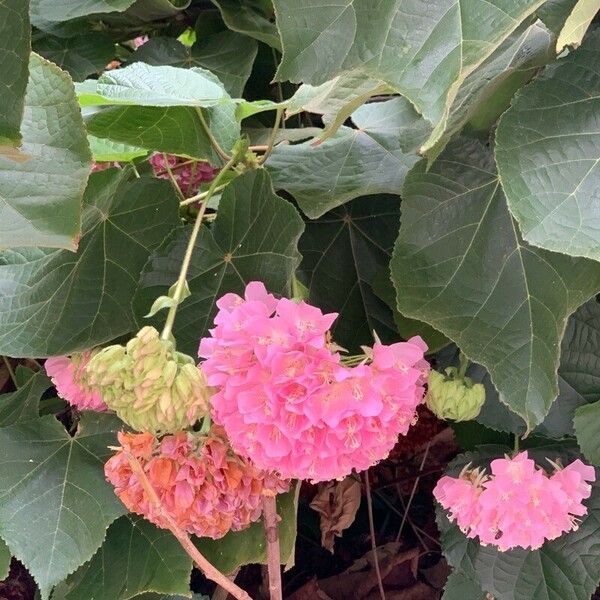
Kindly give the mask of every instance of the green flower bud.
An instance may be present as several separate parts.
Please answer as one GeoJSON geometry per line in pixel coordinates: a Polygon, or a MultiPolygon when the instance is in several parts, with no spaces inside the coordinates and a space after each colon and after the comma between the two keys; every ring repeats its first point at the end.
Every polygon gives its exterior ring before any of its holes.
{"type": "Polygon", "coordinates": [[[107,406],[116,412],[121,419],[135,430],[157,434],[172,433],[188,428],[208,413],[210,392],[203,374],[196,366],[192,358],[175,351],[172,341],[160,339],[158,330],[148,326],[143,328],[124,346],[116,345],[105,348],[93,357],[87,366],[85,375],[87,384],[98,390],[107,406]]]}
{"type": "Polygon", "coordinates": [[[444,374],[431,370],[428,379],[428,389],[426,399],[427,406],[439,419],[450,419],[456,421],[464,421],[474,419],[479,413],[485,401],[485,389],[482,383],[475,384],[469,377],[461,376],[457,369],[453,367],[448,367],[444,374]]]}

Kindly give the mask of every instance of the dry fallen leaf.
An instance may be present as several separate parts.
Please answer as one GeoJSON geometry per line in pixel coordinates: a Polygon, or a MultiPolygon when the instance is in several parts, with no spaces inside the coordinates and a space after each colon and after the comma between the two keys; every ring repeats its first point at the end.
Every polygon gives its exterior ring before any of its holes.
{"type": "Polygon", "coordinates": [[[360,482],[350,476],[340,482],[332,482],[320,485],[319,489],[310,506],[321,515],[320,524],[322,546],[333,553],[335,536],[341,537],[342,532],[353,523],[361,501],[361,487],[360,482]]]}

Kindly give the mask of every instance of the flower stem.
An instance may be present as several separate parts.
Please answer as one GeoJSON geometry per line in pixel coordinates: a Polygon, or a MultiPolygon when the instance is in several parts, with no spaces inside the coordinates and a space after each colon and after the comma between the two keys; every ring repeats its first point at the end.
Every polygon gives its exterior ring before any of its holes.
{"type": "Polygon", "coordinates": [[[281,574],[281,569],[280,546],[278,532],[278,525],[279,517],[277,513],[275,496],[263,496],[263,513],[266,539],[267,543],[267,559],[269,582],[269,594],[270,600],[282,600],[283,596],[281,574]]]}
{"type": "Polygon", "coordinates": [[[173,295],[174,302],[169,310],[163,330],[161,334],[161,339],[166,340],[170,337],[178,306],[182,299],[185,288],[187,272],[190,264],[193,251],[200,229],[208,201],[212,197],[224,176],[234,163],[234,159],[232,157],[213,180],[204,198],[189,239],[173,295]]]}
{"type": "Polygon", "coordinates": [[[364,472],[365,480],[365,488],[367,500],[369,527],[371,542],[371,546],[379,593],[381,600],[386,600],[378,559],[377,549],[375,536],[375,532],[373,512],[371,492],[370,487],[369,475],[368,470],[364,472]]]}
{"type": "MultiPolygon", "coordinates": [[[[204,200],[208,195],[210,190],[208,190],[197,194],[184,200],[180,202],[180,206],[185,206],[193,203],[204,200]]],[[[217,187],[214,191],[215,194],[223,190],[226,186],[226,183],[217,187]]]]}
{"type": "Polygon", "coordinates": [[[514,434],[514,450],[515,454],[519,452],[520,442],[520,438],[518,434],[514,434]]]}
{"type": "Polygon", "coordinates": [[[200,552],[193,543],[187,533],[182,529],[178,525],[171,516],[164,508],[156,492],[151,484],[138,460],[130,452],[124,452],[127,459],[134,474],[135,474],[147,495],[149,500],[154,506],[160,516],[168,526],[168,528],[175,537],[186,552],[205,576],[227,591],[238,600],[252,600],[250,596],[209,562],[200,552]]]}
{"type": "Polygon", "coordinates": [[[466,374],[467,369],[469,365],[469,360],[461,351],[459,354],[459,363],[458,374],[461,378],[465,376],[466,374]]]}
{"type": "Polygon", "coordinates": [[[276,115],[275,120],[271,134],[265,152],[259,161],[259,164],[263,164],[268,158],[272,151],[282,119],[284,109],[280,107],[276,109],[276,115]]]}
{"type": "Polygon", "coordinates": [[[208,138],[215,151],[222,160],[226,162],[230,160],[231,157],[223,150],[212,133],[203,113],[201,108],[196,107],[196,112],[208,138]]]}
{"type": "Polygon", "coordinates": [[[166,153],[162,153],[166,171],[170,180],[172,184],[176,190],[178,195],[181,199],[185,199],[183,193],[177,181],[174,176],[173,172],[169,163],[169,158],[166,153]]]}

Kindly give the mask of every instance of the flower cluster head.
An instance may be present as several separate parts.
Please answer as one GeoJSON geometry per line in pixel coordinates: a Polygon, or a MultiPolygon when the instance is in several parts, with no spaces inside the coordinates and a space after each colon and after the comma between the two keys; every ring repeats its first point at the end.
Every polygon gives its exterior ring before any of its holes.
{"type": "Polygon", "coordinates": [[[174,178],[182,192],[187,195],[192,195],[198,192],[201,183],[211,181],[219,170],[212,167],[208,162],[200,161],[189,164],[187,159],[173,155],[165,155],[161,153],[155,153],[150,157],[149,161],[153,168],[155,175],[160,178],[167,179],[170,177],[168,171],[170,169],[174,178]]]}
{"type": "Polygon", "coordinates": [[[235,451],[251,460],[260,468],[277,472],[283,477],[321,481],[343,478],[354,470],[364,470],[388,455],[400,434],[405,434],[415,419],[416,406],[422,401],[428,365],[423,356],[426,346],[420,338],[387,346],[377,342],[368,352],[370,360],[352,368],[344,365],[340,355],[329,342],[328,332],[337,314],[324,314],[316,307],[284,298],[279,300],[267,292],[262,282],[250,282],[246,288],[244,298],[232,293],[224,295],[217,303],[219,310],[210,336],[201,340],[199,355],[206,359],[201,365],[211,386],[217,389],[211,400],[214,421],[223,425],[235,451]]]}
{"type": "Polygon", "coordinates": [[[163,510],[183,529],[192,534],[217,539],[232,531],[244,529],[260,517],[263,496],[273,496],[288,490],[288,483],[262,471],[234,454],[229,447],[220,428],[213,426],[207,437],[189,431],[163,437],[160,441],[150,433],[119,433],[121,448],[105,464],[105,474],[121,500],[129,510],[143,516],[160,527],[168,528],[163,510]],[[142,484],[132,469],[126,453],[131,454],[139,463],[160,501],[160,510],[151,502],[142,484]]]}
{"type": "Polygon", "coordinates": [[[175,351],[172,341],[161,339],[155,327],[143,327],[125,346],[115,345],[104,348],[92,358],[86,368],[86,382],[92,387],[99,390],[103,401],[126,423],[136,430],[154,433],[172,433],[189,427],[206,414],[209,402],[209,390],[204,376],[194,363],[192,358],[175,351]]]}
{"type": "Polygon", "coordinates": [[[595,470],[578,459],[563,468],[554,462],[555,471],[550,475],[535,465],[526,452],[521,452],[511,459],[507,457],[491,461],[491,476],[481,470],[465,467],[458,478],[444,476],[438,482],[434,491],[434,495],[443,508],[449,511],[449,516],[469,538],[479,537],[481,545],[494,545],[502,552],[517,547],[534,550],[541,547],[545,541],[552,540],[578,527],[578,518],[587,514],[587,509],[582,502],[591,495],[591,482],[595,482],[595,470]]]}
{"type": "Polygon", "coordinates": [[[85,351],[79,353],[75,353],[71,357],[65,356],[52,357],[47,359],[44,366],[46,371],[56,388],[58,395],[73,406],[81,410],[105,411],[107,408],[98,391],[90,387],[85,381],[85,368],[96,351],[85,351]]]}

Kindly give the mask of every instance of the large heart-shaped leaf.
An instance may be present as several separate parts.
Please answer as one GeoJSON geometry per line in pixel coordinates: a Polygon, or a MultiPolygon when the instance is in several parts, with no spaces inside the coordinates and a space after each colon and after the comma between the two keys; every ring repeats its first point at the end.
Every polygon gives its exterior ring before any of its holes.
{"type": "MultiPolygon", "coordinates": [[[[491,546],[480,546],[478,540],[468,539],[455,525],[451,525],[441,510],[438,515],[438,524],[442,532],[442,548],[449,563],[464,573],[469,579],[477,581],[482,588],[499,600],[589,600],[600,580],[600,554],[598,550],[598,538],[600,534],[600,487],[595,484],[590,498],[584,502],[589,510],[577,530],[546,543],[538,550],[514,549],[503,553],[491,546]]],[[[459,456],[449,469],[455,475],[469,461],[475,466],[486,464],[492,456],[502,456],[506,448],[487,449],[481,453],[470,453],[459,456]]],[[[544,467],[548,465],[546,458],[562,458],[565,465],[575,458],[574,448],[550,448],[530,450],[528,454],[544,467]]]]}
{"type": "MultiPolygon", "coordinates": [[[[206,335],[216,312],[216,300],[227,292],[242,292],[249,281],[262,281],[271,292],[284,295],[289,294],[291,277],[300,260],[297,243],[304,226],[300,216],[291,204],[274,194],[270,178],[266,170],[256,170],[236,178],[226,187],[220,199],[218,215],[211,228],[202,227],[191,262],[188,277],[191,296],[179,307],[174,332],[179,348],[192,355],[196,354],[200,338],[206,335]]],[[[164,295],[177,278],[180,266],[189,238],[189,228],[177,230],[167,242],[152,255],[142,274],[134,305],[139,318],[147,314],[155,298],[164,295]]]]}
{"type": "Polygon", "coordinates": [[[115,45],[111,38],[108,34],[100,32],[86,32],[86,34],[67,38],[48,35],[39,35],[34,38],[33,49],[41,55],[69,72],[74,80],[81,81],[91,74],[101,71],[115,57],[115,45]]]}
{"type": "Polygon", "coordinates": [[[257,45],[256,41],[243,35],[230,31],[223,31],[204,36],[194,44],[191,48],[172,38],[164,37],[152,38],[135,52],[130,61],[137,61],[152,65],[167,65],[185,68],[200,67],[214,73],[223,84],[228,93],[235,97],[241,97],[245,85],[250,75],[257,52],[257,45]]]}
{"type": "Polygon", "coordinates": [[[484,592],[476,581],[470,579],[461,572],[456,570],[450,574],[444,587],[444,593],[441,600],[488,600],[489,596],[484,592]]]}
{"type": "Polygon", "coordinates": [[[31,18],[34,25],[46,22],[60,22],[95,13],[108,13],[118,11],[123,11],[133,4],[137,0],[30,0],[31,4],[31,18]]]}
{"type": "Polygon", "coordinates": [[[203,107],[214,106],[227,100],[229,96],[217,78],[209,72],[197,67],[186,69],[168,66],[154,66],[138,62],[123,68],[103,73],[97,80],[88,80],[76,86],[80,104],[84,106],[107,105],[124,105],[160,107],[169,106],[182,106],[203,107]]]}
{"type": "Polygon", "coordinates": [[[399,193],[406,174],[419,158],[410,152],[423,130],[424,122],[406,100],[398,98],[385,102],[364,105],[352,114],[352,119],[359,129],[341,128],[335,136],[316,146],[310,142],[294,145],[280,145],[275,148],[266,165],[273,178],[274,185],[291,193],[307,216],[311,218],[318,218],[330,210],[358,196],[380,193],[399,193]]]}
{"type": "Polygon", "coordinates": [[[84,198],[83,233],[77,254],[62,250],[36,249],[16,249],[0,253],[0,353],[13,356],[42,356],[66,354],[111,340],[130,331],[135,325],[131,309],[131,299],[137,287],[139,274],[149,255],[179,222],[177,201],[172,187],[168,182],[151,178],[135,179],[131,170],[109,170],[92,175],[84,198]]]}
{"type": "Polygon", "coordinates": [[[49,378],[43,373],[39,372],[30,377],[27,382],[15,391],[7,394],[0,395],[0,427],[11,425],[39,418],[39,404],[41,396],[52,384],[49,378]]]}
{"type": "Polygon", "coordinates": [[[278,50],[281,50],[281,41],[276,26],[272,21],[273,11],[271,0],[211,0],[219,9],[224,22],[228,28],[261,41],[278,50]]]}
{"type": "Polygon", "coordinates": [[[434,159],[443,149],[450,139],[470,121],[479,129],[487,131],[507,108],[514,93],[534,76],[540,67],[554,60],[554,37],[539,21],[531,24],[529,18],[506,39],[480,67],[468,76],[460,87],[449,112],[445,130],[434,144],[429,144],[423,148],[430,160],[434,159]]]}
{"type": "Polygon", "coordinates": [[[32,53],[29,68],[30,72],[21,131],[23,137],[21,149],[28,160],[17,162],[0,154],[0,247],[39,246],[76,249],[81,226],[81,200],[90,170],[91,158],[85,130],[69,76],[51,63],[32,53]]]}
{"type": "Polygon", "coordinates": [[[384,340],[391,341],[398,338],[391,310],[373,291],[374,282],[381,269],[387,268],[399,223],[400,198],[396,196],[370,196],[357,199],[327,213],[319,219],[306,222],[306,229],[300,239],[299,249],[303,257],[298,276],[308,289],[310,301],[326,312],[338,312],[340,316],[334,324],[332,332],[335,341],[351,351],[358,350],[361,345],[372,344],[374,331],[384,340]]]}
{"type": "Polygon", "coordinates": [[[0,107],[0,154],[3,154],[2,145],[17,146],[21,140],[20,128],[24,107],[24,99],[28,78],[28,65],[31,46],[29,16],[29,0],[0,0],[0,63],[3,67],[0,71],[0,96],[2,100],[0,107]]]}
{"type": "Polygon", "coordinates": [[[511,211],[519,223],[524,239],[537,246],[572,255],[600,259],[600,198],[598,194],[598,183],[600,179],[600,135],[597,131],[597,124],[600,113],[600,81],[595,72],[600,56],[600,32],[593,32],[579,49],[545,72],[516,96],[511,107],[502,118],[498,127],[496,151],[499,173],[511,211]]]}
{"type": "Polygon", "coordinates": [[[491,153],[480,142],[460,140],[449,146],[429,170],[423,161],[408,174],[403,191],[402,222],[392,261],[392,274],[398,297],[398,308],[403,314],[427,322],[456,342],[469,358],[486,367],[504,403],[525,420],[529,430],[542,422],[558,392],[557,375],[560,343],[569,315],[600,288],[600,264],[586,259],[577,259],[531,247],[521,240],[509,211],[499,183],[491,153]]]}
{"type": "MultiPolygon", "coordinates": [[[[206,132],[194,108],[184,107],[157,108],[153,107],[114,107],[100,112],[91,117],[87,123],[88,131],[97,137],[110,139],[118,142],[154,150],[206,160],[217,165],[220,159],[215,153],[206,132]]],[[[231,105],[205,110],[205,117],[214,136],[222,148],[230,150],[239,136],[240,126],[235,117],[235,108],[231,105]]]]}
{"type": "Polygon", "coordinates": [[[509,2],[498,0],[447,0],[432,2],[425,0],[397,0],[375,4],[351,0],[324,5],[321,0],[274,0],[277,22],[283,44],[283,56],[277,75],[278,79],[318,85],[344,72],[355,70],[368,77],[386,82],[412,102],[419,112],[443,131],[447,111],[462,80],[488,57],[514,29],[541,4],[544,0],[516,0],[509,2]]]}
{"type": "Polygon", "coordinates": [[[107,446],[116,443],[115,432],[120,423],[116,417],[92,413],[83,413],[76,437],[71,437],[53,415],[13,425],[0,429],[0,443],[3,450],[0,460],[0,533],[12,552],[27,568],[34,577],[44,599],[48,598],[51,588],[92,556],[103,541],[107,526],[126,511],[104,478],[103,464],[111,453],[107,446]]]}
{"type": "Polygon", "coordinates": [[[566,20],[579,0],[548,0],[542,4],[536,12],[536,14],[539,18],[555,35],[557,38],[562,29],[566,20]]]}
{"type": "Polygon", "coordinates": [[[108,529],[104,543],[89,562],[76,571],[53,595],[54,600],[128,600],[144,592],[157,592],[165,594],[181,594],[188,597],[192,564],[190,559],[179,543],[168,530],[160,529],[140,517],[129,515],[116,520],[108,529]]]}

